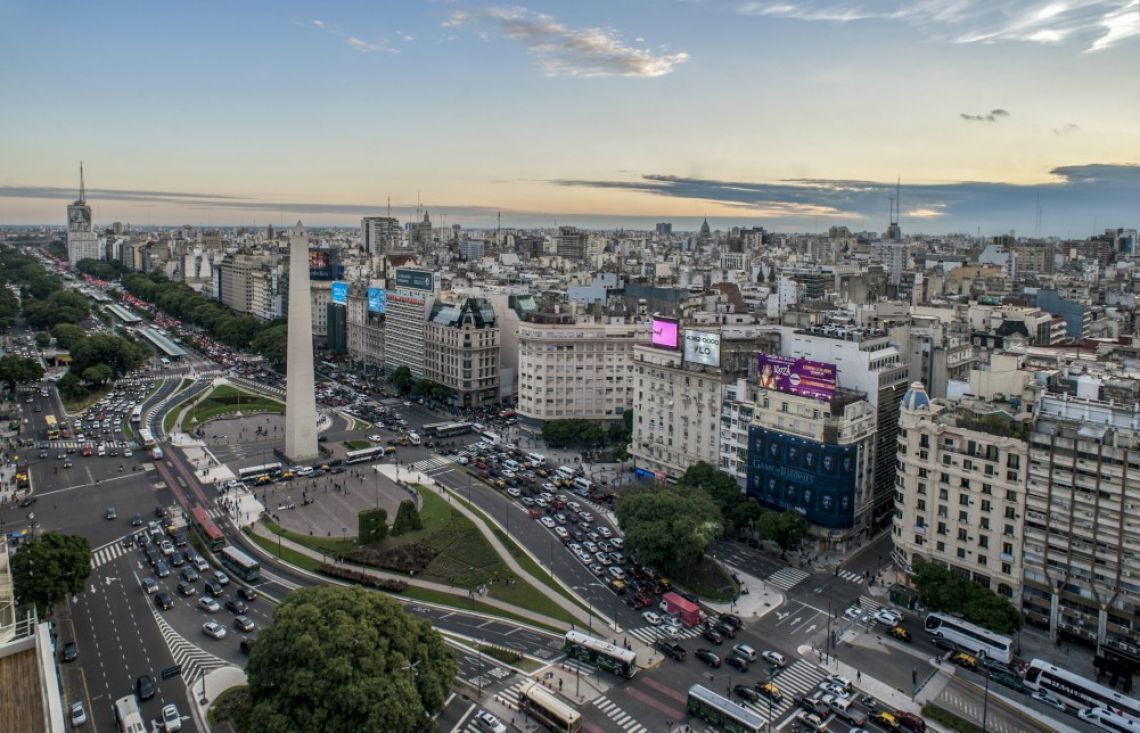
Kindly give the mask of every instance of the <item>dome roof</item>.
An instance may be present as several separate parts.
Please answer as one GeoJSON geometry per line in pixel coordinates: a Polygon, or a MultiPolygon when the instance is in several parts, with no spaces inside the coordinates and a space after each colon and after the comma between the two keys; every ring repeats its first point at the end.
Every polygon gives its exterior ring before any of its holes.
{"type": "Polygon", "coordinates": [[[902,408],[910,410],[929,409],[930,405],[930,399],[922,383],[917,381],[913,382],[905,394],[902,401],[902,408]]]}

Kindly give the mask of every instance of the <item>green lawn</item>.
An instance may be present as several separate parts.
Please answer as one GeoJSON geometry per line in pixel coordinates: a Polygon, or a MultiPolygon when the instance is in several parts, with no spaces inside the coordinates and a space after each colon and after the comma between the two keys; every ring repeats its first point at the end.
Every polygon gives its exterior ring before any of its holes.
{"type": "Polygon", "coordinates": [[[279,525],[268,519],[263,518],[261,521],[275,534],[280,534],[285,538],[302,545],[318,551],[327,553],[331,556],[340,556],[346,554],[356,548],[355,537],[347,539],[328,537],[323,538],[318,536],[303,534],[288,530],[283,530],[279,525]]]}
{"type": "Polygon", "coordinates": [[[347,450],[360,450],[372,447],[372,442],[365,440],[349,440],[343,442],[343,444],[347,450]]]}
{"type": "Polygon", "coordinates": [[[211,391],[207,396],[185,415],[182,422],[182,430],[191,434],[197,426],[219,416],[239,412],[246,414],[257,413],[284,413],[284,403],[228,385],[222,385],[211,391]]]}
{"type": "Polygon", "coordinates": [[[247,537],[261,548],[285,562],[310,571],[314,573],[321,563],[320,559],[315,559],[284,546],[278,549],[278,543],[271,539],[253,533],[246,530],[247,537]]]}
{"type": "Polygon", "coordinates": [[[719,602],[727,602],[735,599],[739,591],[739,586],[731,577],[724,567],[708,556],[705,556],[695,570],[684,576],[674,575],[673,580],[679,585],[708,600],[719,602]]]}

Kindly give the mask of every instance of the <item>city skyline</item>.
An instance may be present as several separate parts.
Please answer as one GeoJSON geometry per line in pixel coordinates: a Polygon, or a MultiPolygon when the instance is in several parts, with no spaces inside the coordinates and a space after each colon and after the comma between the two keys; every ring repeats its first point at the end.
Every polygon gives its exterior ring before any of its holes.
{"type": "Polygon", "coordinates": [[[85,161],[96,223],[287,225],[301,216],[311,226],[350,225],[387,208],[406,221],[419,200],[437,223],[492,227],[501,211],[503,226],[651,227],[654,221],[690,222],[707,216],[717,228],[751,226],[804,231],[842,224],[854,230],[882,230],[899,180],[903,232],[1085,236],[1107,227],[1135,226],[1140,163],[1140,92],[1132,70],[1140,66],[1140,0],[960,2],[752,2],[633,0],[625,3],[530,3],[526,7],[466,2],[427,2],[380,8],[358,3],[176,8],[129,4],[75,8],[62,18],[28,2],[7,10],[13,58],[25,59],[7,87],[22,111],[0,122],[6,144],[4,176],[0,176],[0,221],[10,224],[55,224],[77,192],[79,160],[85,161]],[[36,39],[57,39],[48,59],[36,39]]]}

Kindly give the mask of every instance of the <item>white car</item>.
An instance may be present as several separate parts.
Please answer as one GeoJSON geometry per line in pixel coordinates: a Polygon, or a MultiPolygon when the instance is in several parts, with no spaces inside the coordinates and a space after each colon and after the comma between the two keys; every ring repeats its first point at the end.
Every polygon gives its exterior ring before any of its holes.
{"type": "Polygon", "coordinates": [[[683,632],[683,627],[680,625],[669,623],[663,627],[663,631],[672,638],[679,638],[683,632]]]}
{"type": "Polygon", "coordinates": [[[495,716],[489,712],[485,711],[481,711],[475,715],[474,719],[478,728],[486,733],[507,733],[507,727],[495,716]]]}
{"type": "Polygon", "coordinates": [[[622,538],[618,537],[615,537],[609,540],[610,544],[617,550],[622,550],[624,542],[622,538]]]}
{"type": "Polygon", "coordinates": [[[457,462],[461,465],[465,465],[469,464],[470,460],[467,456],[460,456],[457,460],[457,462]]]}
{"type": "MultiPolygon", "coordinates": [[[[613,532],[606,526],[602,525],[597,527],[598,534],[607,539],[613,537],[613,532]]],[[[591,521],[590,519],[586,519],[586,521],[591,521]]]]}
{"type": "Polygon", "coordinates": [[[841,686],[844,694],[849,693],[853,690],[853,685],[851,680],[844,676],[836,674],[831,674],[826,677],[824,681],[832,683],[841,686]]]}
{"type": "Polygon", "coordinates": [[[72,703],[69,707],[69,717],[71,727],[79,727],[85,725],[88,719],[85,710],[83,701],[79,700],[72,703]]]}
{"type": "Polygon", "coordinates": [[[855,606],[849,606],[844,612],[844,617],[850,620],[859,621],[863,616],[863,610],[855,606]]]}
{"type": "Polygon", "coordinates": [[[657,626],[662,624],[662,619],[655,611],[644,611],[641,616],[644,620],[652,625],[657,626]]]}
{"type": "Polygon", "coordinates": [[[786,666],[787,662],[786,658],[781,654],[777,652],[769,650],[761,651],[761,657],[771,664],[778,667],[782,667],[786,666]]]}
{"type": "Polygon", "coordinates": [[[1046,690],[1039,690],[1032,693],[1031,696],[1034,699],[1044,703],[1061,711],[1065,711],[1067,706],[1058,698],[1046,690]]]}
{"type": "Polygon", "coordinates": [[[876,612],[874,616],[875,620],[879,623],[889,627],[897,626],[902,620],[902,614],[895,610],[883,608],[876,612]]]}
{"type": "Polygon", "coordinates": [[[174,704],[169,704],[163,707],[161,718],[165,732],[170,733],[174,731],[180,731],[182,728],[182,717],[176,705],[174,704]]]}
{"type": "Polygon", "coordinates": [[[198,600],[198,607],[202,610],[208,613],[217,613],[221,608],[220,604],[212,596],[204,595],[198,600]]]}
{"type": "Polygon", "coordinates": [[[214,621],[208,621],[201,627],[204,633],[214,639],[223,639],[227,634],[225,627],[214,621]]]}
{"type": "Polygon", "coordinates": [[[844,696],[848,693],[848,689],[840,683],[830,680],[825,679],[819,683],[819,688],[825,692],[838,696],[844,696]]]}
{"type": "Polygon", "coordinates": [[[517,488],[513,487],[509,487],[506,491],[507,494],[513,498],[517,498],[521,497],[521,491],[517,488]]]}
{"type": "Polygon", "coordinates": [[[556,525],[555,520],[551,517],[545,516],[540,519],[541,524],[549,529],[553,529],[556,525]]]}
{"type": "Polygon", "coordinates": [[[382,442],[383,439],[381,435],[377,434],[369,435],[368,439],[373,442],[382,442]]]}

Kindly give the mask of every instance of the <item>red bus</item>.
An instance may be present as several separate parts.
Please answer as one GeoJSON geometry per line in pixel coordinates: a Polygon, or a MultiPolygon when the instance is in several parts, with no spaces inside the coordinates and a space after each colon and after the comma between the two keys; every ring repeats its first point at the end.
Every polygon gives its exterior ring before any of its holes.
{"type": "Polygon", "coordinates": [[[211,551],[217,551],[226,545],[226,540],[224,535],[208,514],[205,509],[199,506],[195,506],[191,510],[192,521],[202,539],[211,551]]]}

